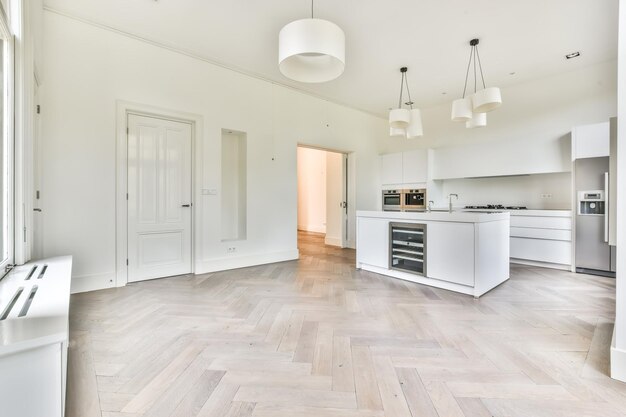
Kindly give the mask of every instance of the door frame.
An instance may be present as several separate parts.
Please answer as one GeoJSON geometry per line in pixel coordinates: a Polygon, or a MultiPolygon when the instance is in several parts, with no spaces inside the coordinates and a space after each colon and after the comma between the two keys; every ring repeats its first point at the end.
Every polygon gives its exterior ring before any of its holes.
{"type": "MultiPolygon", "coordinates": [[[[355,173],[356,163],[356,154],[352,151],[325,147],[317,145],[313,145],[302,142],[297,142],[295,147],[296,159],[297,161],[297,149],[300,147],[335,153],[342,154],[345,159],[342,161],[344,178],[343,191],[345,200],[348,206],[347,215],[347,222],[342,222],[342,248],[350,248],[355,249],[356,241],[356,209],[355,205],[356,197],[356,177],[355,173]],[[353,230],[354,239],[350,239],[350,230],[353,230]]],[[[296,191],[296,210],[298,205],[297,200],[298,193],[296,191]]],[[[297,214],[296,217],[296,225],[295,229],[297,234],[297,214]]]]}
{"type": "Polygon", "coordinates": [[[144,104],[118,100],[116,104],[117,109],[116,116],[116,219],[116,260],[115,281],[112,286],[120,287],[128,284],[128,268],[127,264],[128,244],[128,209],[126,196],[127,192],[127,175],[128,171],[127,142],[128,115],[131,114],[162,119],[191,124],[191,202],[192,206],[191,227],[191,274],[196,272],[195,260],[200,258],[196,252],[201,246],[201,234],[194,232],[201,221],[200,211],[196,202],[201,200],[195,186],[197,178],[201,178],[201,168],[203,117],[197,114],[177,111],[144,104]]]}

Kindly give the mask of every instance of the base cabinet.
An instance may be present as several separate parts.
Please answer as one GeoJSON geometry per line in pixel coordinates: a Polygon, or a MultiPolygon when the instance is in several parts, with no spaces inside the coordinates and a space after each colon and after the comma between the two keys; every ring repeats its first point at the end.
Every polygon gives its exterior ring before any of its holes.
{"type": "Polygon", "coordinates": [[[571,211],[538,211],[531,213],[515,213],[511,215],[510,242],[510,253],[511,261],[515,263],[524,263],[567,270],[571,269],[572,261],[572,224],[571,211]]]}
{"type": "Polygon", "coordinates": [[[388,254],[389,248],[389,221],[384,219],[367,219],[357,218],[357,240],[358,244],[357,257],[357,263],[364,262],[382,268],[388,268],[389,264],[389,259],[388,254]]]}
{"type": "Polygon", "coordinates": [[[427,239],[428,257],[428,276],[432,278],[446,281],[468,286],[474,286],[474,224],[468,223],[434,223],[429,225],[429,231],[427,239]]]}

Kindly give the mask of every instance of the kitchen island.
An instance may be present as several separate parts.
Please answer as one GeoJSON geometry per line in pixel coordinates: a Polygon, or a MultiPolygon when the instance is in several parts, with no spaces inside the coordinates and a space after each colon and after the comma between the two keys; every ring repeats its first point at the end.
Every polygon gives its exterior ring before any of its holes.
{"type": "Polygon", "coordinates": [[[357,233],[356,264],[357,268],[405,280],[479,297],[509,279],[509,243],[510,215],[506,212],[413,212],[357,211],[357,233]]]}

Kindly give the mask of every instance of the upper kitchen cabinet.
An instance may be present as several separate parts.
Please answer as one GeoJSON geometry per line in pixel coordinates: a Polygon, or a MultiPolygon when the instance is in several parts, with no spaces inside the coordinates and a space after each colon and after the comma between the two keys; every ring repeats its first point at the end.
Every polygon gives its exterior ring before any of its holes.
{"type": "Polygon", "coordinates": [[[410,151],[381,155],[381,173],[382,185],[387,185],[420,184],[425,183],[428,179],[428,151],[424,149],[410,151]]]}
{"type": "Polygon", "coordinates": [[[403,157],[402,153],[394,153],[392,154],[386,154],[381,156],[381,179],[383,185],[399,184],[403,184],[403,157]]]}
{"type": "Polygon", "coordinates": [[[578,126],[573,128],[571,133],[572,143],[572,160],[584,158],[603,157],[609,156],[610,149],[610,127],[609,122],[595,124],[578,126]]]}
{"type": "Polygon", "coordinates": [[[418,150],[408,151],[402,153],[402,161],[403,183],[425,183],[428,179],[428,151],[424,149],[420,149],[418,150]]]}

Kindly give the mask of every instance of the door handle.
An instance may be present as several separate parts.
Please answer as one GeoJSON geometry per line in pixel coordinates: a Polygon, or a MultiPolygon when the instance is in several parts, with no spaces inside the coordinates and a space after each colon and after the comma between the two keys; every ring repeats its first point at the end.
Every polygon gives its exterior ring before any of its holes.
{"type": "Polygon", "coordinates": [[[187,208],[191,207],[191,204],[184,204],[180,207],[187,208]]]}
{"type": "Polygon", "coordinates": [[[33,211],[38,212],[42,212],[42,209],[38,208],[34,208],[33,211]]]}

